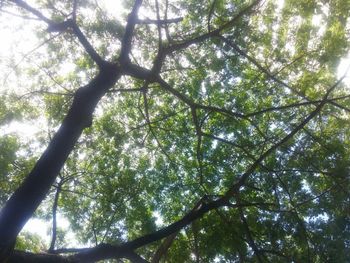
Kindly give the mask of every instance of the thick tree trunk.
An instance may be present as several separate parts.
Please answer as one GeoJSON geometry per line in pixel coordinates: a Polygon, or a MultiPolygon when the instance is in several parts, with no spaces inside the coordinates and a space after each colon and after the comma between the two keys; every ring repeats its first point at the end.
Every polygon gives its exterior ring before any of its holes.
{"type": "Polygon", "coordinates": [[[48,192],[81,134],[84,128],[89,127],[92,122],[92,114],[97,104],[106,91],[114,85],[120,76],[120,70],[116,65],[106,64],[97,76],[87,85],[78,89],[74,97],[72,105],[61,126],[32,170],[20,187],[13,194],[2,209],[0,213],[0,262],[4,262],[13,248],[13,245],[17,236],[27,221],[35,211],[48,192]]]}

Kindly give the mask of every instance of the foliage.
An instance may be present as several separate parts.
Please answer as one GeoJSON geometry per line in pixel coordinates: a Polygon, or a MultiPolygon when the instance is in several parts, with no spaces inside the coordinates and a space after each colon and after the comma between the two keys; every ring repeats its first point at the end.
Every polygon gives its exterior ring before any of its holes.
{"type": "Polygon", "coordinates": [[[43,241],[40,236],[36,234],[32,234],[27,232],[23,232],[18,236],[16,244],[16,249],[23,250],[31,251],[35,252],[39,252],[45,249],[45,246],[43,241]]]}
{"type": "MultiPolygon", "coordinates": [[[[26,60],[16,67],[24,68],[20,78],[26,78],[26,86],[0,97],[0,126],[6,125],[15,119],[25,122],[30,118],[45,122],[46,126],[29,142],[8,134],[0,138],[0,157],[1,207],[10,194],[18,188],[40,152],[52,139],[59,126],[85,129],[69,151],[69,156],[59,173],[53,175],[54,183],[34,215],[50,222],[56,220],[56,212],[67,219],[78,243],[90,247],[87,251],[63,249],[72,245],[64,239],[67,233],[53,223],[52,243],[45,248],[38,237],[22,234],[17,240],[16,250],[29,250],[35,253],[45,249],[54,254],[74,253],[61,260],[107,260],[125,258],[133,262],[145,260],[159,262],[346,262],[350,256],[350,177],[349,80],[338,74],[340,62],[349,54],[350,5],[347,0],[323,1],[247,1],[225,0],[201,1],[123,1],[124,9],[115,16],[114,11],[105,9],[99,1],[33,1],[33,6],[28,8],[21,0],[1,1],[1,10],[37,17],[42,23],[36,27],[36,37],[44,43],[28,55],[26,60]],[[95,109],[93,122],[84,122],[88,114],[84,107],[94,95],[98,104],[95,109]],[[97,91],[79,103],[80,87],[97,91]],[[84,124],[72,122],[69,116],[76,113],[74,103],[81,105],[78,117],[84,124]],[[69,25],[59,30],[51,30],[60,23],[69,25]],[[104,60],[116,67],[111,72],[104,60]],[[115,74],[115,80],[107,79],[115,74]]],[[[49,144],[45,154],[62,146],[49,144]]]]}

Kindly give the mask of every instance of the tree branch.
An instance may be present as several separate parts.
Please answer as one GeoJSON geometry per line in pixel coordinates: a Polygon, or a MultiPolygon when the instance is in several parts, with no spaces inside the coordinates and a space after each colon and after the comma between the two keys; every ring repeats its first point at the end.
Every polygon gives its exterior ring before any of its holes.
{"type": "Polygon", "coordinates": [[[201,128],[199,123],[197,114],[196,109],[195,107],[191,107],[191,109],[192,117],[196,132],[197,140],[196,155],[198,164],[199,176],[200,181],[199,182],[201,186],[203,183],[203,172],[202,155],[201,151],[202,137],[202,133],[201,128]]]}
{"type": "Polygon", "coordinates": [[[43,21],[48,24],[48,32],[63,32],[70,28],[72,29],[74,34],[82,45],[91,58],[97,64],[100,69],[105,66],[106,62],[102,59],[89,42],[76,23],[76,12],[77,4],[74,0],[73,7],[73,19],[68,19],[62,22],[56,22],[47,18],[42,13],[21,0],[11,0],[12,2],[33,14],[43,21]]]}
{"type": "Polygon", "coordinates": [[[41,20],[45,22],[49,25],[53,23],[53,21],[52,21],[43,15],[41,12],[27,4],[27,3],[21,0],[9,0],[9,1],[14,3],[18,6],[28,11],[37,17],[41,20]]]}
{"type": "Polygon", "coordinates": [[[142,2],[142,0],[135,0],[132,10],[128,17],[124,35],[122,40],[121,43],[121,50],[119,60],[122,65],[131,63],[130,62],[130,60],[129,55],[132,48],[132,39],[136,23],[137,23],[137,15],[138,11],[141,6],[142,2]]]}
{"type": "MultiPolygon", "coordinates": [[[[89,84],[77,90],[74,97],[73,102],[61,126],[56,133],[46,149],[32,170],[21,185],[12,195],[0,212],[0,251],[5,251],[14,241],[24,225],[34,212],[46,195],[61,169],[81,134],[83,129],[91,125],[92,121],[92,114],[97,104],[101,98],[114,84],[120,76],[118,68],[114,65],[110,65],[107,69],[106,66],[89,84]]],[[[1,255],[0,261],[8,255],[1,255]]]]}
{"type": "Polygon", "coordinates": [[[129,252],[146,245],[169,236],[177,232],[184,227],[188,225],[195,220],[199,218],[206,213],[216,208],[228,205],[224,199],[220,199],[207,203],[204,202],[205,198],[204,196],[203,198],[199,200],[192,210],[188,213],[181,219],[175,222],[164,228],[149,234],[143,236],[132,241],[116,246],[102,244],[94,248],[87,249],[77,254],[70,257],[70,259],[75,260],[79,260],[83,262],[94,261],[106,259],[111,258],[118,258],[125,257],[125,253],[129,253],[129,252]]]}
{"type": "Polygon", "coordinates": [[[63,183],[63,181],[60,181],[57,186],[52,209],[52,236],[50,246],[48,250],[50,252],[54,250],[57,236],[57,217],[56,219],[57,214],[57,210],[59,197],[63,183]]]}
{"type": "MultiPolygon", "coordinates": [[[[313,100],[315,101],[308,100],[310,101],[299,102],[287,105],[278,106],[274,107],[267,108],[262,110],[250,113],[244,114],[245,117],[251,117],[265,113],[273,111],[279,111],[291,108],[293,108],[310,105],[316,105],[322,102],[322,100],[313,100]]],[[[326,102],[334,105],[337,107],[338,107],[347,111],[350,111],[350,109],[347,108],[342,106],[335,102],[336,100],[343,99],[344,96],[337,98],[327,99],[326,102]]]]}
{"type": "MultiPolygon", "coordinates": [[[[240,217],[244,230],[245,230],[248,241],[248,242],[254,253],[259,263],[261,263],[263,262],[261,253],[255,242],[250,229],[247,221],[244,214],[243,209],[240,205],[238,208],[238,209],[240,217]]],[[[240,204],[240,199],[237,195],[236,199],[238,204],[240,204]]]]}
{"type": "Polygon", "coordinates": [[[85,50],[89,55],[93,61],[97,64],[100,69],[104,67],[107,63],[107,62],[103,60],[90,43],[85,36],[81,31],[77,24],[73,21],[75,20],[71,20],[71,25],[70,25],[75,35],[78,39],[80,43],[81,43],[85,50]]]}
{"type": "Polygon", "coordinates": [[[159,76],[158,75],[157,82],[162,88],[175,96],[186,104],[192,108],[196,108],[205,110],[218,112],[231,117],[236,118],[245,118],[245,116],[239,113],[230,111],[230,110],[225,109],[213,106],[199,104],[195,102],[193,102],[190,98],[178,91],[172,87],[165,81],[159,76]]]}
{"type": "Polygon", "coordinates": [[[219,38],[224,42],[234,49],[237,53],[244,57],[253,64],[262,72],[266,75],[271,79],[277,83],[287,88],[291,91],[295,93],[303,98],[306,98],[305,95],[295,89],[286,83],[282,81],[275,76],[262,66],[260,64],[257,60],[252,57],[242,50],[232,41],[220,35],[219,34],[219,38]]]}
{"type": "Polygon", "coordinates": [[[217,37],[221,32],[228,28],[232,26],[244,16],[253,11],[254,7],[255,7],[262,1],[260,0],[255,0],[249,5],[243,9],[237,14],[229,21],[222,26],[214,30],[196,37],[183,41],[184,42],[174,44],[165,48],[164,52],[167,54],[184,49],[194,44],[200,43],[213,37],[217,37]]]}
{"type": "Polygon", "coordinates": [[[184,19],[181,17],[177,18],[169,19],[155,19],[137,19],[136,23],[142,25],[152,24],[159,25],[169,24],[181,22],[184,19]]]}
{"type": "Polygon", "coordinates": [[[178,233],[179,232],[175,232],[167,237],[166,238],[159,247],[155,253],[151,261],[151,263],[159,263],[161,259],[167,252],[169,248],[170,248],[178,233]]]}
{"type": "Polygon", "coordinates": [[[229,190],[225,194],[227,199],[229,199],[238,191],[241,186],[243,186],[248,177],[251,175],[264,159],[268,156],[278,148],[291,139],[296,134],[308,124],[322,109],[327,102],[329,94],[340,84],[345,77],[345,75],[337,81],[333,86],[329,88],[325,95],[324,94],[323,99],[311,113],[295,128],[277,143],[272,146],[259,157],[247,170],[238,180],[235,184],[233,184],[229,190]]]}

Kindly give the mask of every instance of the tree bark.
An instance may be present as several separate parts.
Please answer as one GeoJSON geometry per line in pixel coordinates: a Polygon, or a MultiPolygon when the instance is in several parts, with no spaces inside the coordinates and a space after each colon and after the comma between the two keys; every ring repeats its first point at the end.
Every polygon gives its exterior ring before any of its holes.
{"type": "Polygon", "coordinates": [[[97,104],[101,98],[116,82],[120,76],[120,72],[119,67],[114,64],[105,63],[105,66],[101,69],[99,73],[89,84],[78,89],[75,94],[72,105],[60,127],[49,144],[47,148],[23,183],[14,193],[6,203],[0,213],[0,262],[5,261],[11,251],[16,238],[19,233],[27,221],[35,211],[48,192],[81,134],[84,128],[91,126],[92,122],[92,114],[97,104]]]}

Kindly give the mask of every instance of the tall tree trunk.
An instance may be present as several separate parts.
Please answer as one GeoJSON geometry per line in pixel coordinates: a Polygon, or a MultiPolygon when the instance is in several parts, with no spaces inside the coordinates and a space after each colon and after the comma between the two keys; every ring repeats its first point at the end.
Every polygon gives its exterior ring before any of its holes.
{"type": "Polygon", "coordinates": [[[120,70],[115,64],[106,64],[99,73],[89,84],[78,89],[75,94],[72,105],[59,129],[40,158],[22,184],[14,193],[6,203],[0,213],[0,262],[4,262],[13,248],[13,245],[17,236],[27,221],[35,211],[48,192],[81,134],[84,128],[91,126],[92,122],[92,114],[97,104],[101,98],[116,82],[120,76],[120,70]]]}

